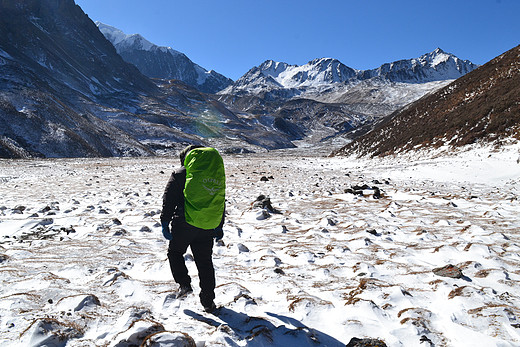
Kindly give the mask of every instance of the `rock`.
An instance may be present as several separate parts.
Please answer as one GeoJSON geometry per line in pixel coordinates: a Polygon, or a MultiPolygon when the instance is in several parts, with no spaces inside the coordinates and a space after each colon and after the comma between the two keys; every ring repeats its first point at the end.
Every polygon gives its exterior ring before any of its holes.
{"type": "Polygon", "coordinates": [[[464,277],[461,270],[457,267],[451,264],[450,264],[443,267],[433,269],[433,273],[436,275],[444,277],[456,278],[460,278],[464,277]]]}
{"type": "Polygon", "coordinates": [[[113,236],[122,236],[128,234],[128,232],[124,229],[122,228],[117,229],[114,233],[113,236]]]}
{"type": "Polygon", "coordinates": [[[250,252],[249,248],[246,246],[240,243],[237,246],[240,253],[245,253],[250,252]]]}
{"type": "Polygon", "coordinates": [[[366,232],[375,236],[379,236],[379,235],[375,229],[370,229],[372,230],[367,230],[366,232]]]}
{"type": "Polygon", "coordinates": [[[121,221],[119,219],[115,218],[113,218],[112,221],[114,225],[122,225],[121,221]]]}
{"type": "Polygon", "coordinates": [[[270,217],[270,213],[266,210],[264,209],[260,211],[256,214],[256,219],[259,220],[264,220],[270,217]]]}
{"type": "Polygon", "coordinates": [[[23,213],[26,209],[26,207],[22,205],[18,205],[14,207],[13,212],[18,211],[19,213],[23,213]]]}
{"type": "Polygon", "coordinates": [[[30,327],[21,334],[21,345],[33,345],[32,341],[38,341],[38,346],[63,346],[67,345],[69,340],[71,340],[83,337],[83,332],[79,325],[66,322],[61,322],[52,318],[39,318],[33,322],[30,327]]]}
{"type": "Polygon", "coordinates": [[[143,226],[142,228],[141,226],[140,232],[152,232],[152,230],[147,226],[143,226]]]}
{"type": "Polygon", "coordinates": [[[382,340],[367,338],[362,339],[354,337],[350,340],[350,342],[345,346],[348,347],[387,347],[387,345],[382,340]]]}
{"type": "Polygon", "coordinates": [[[265,182],[269,181],[269,180],[266,176],[262,176],[260,179],[260,181],[265,182]]]}
{"type": "Polygon", "coordinates": [[[49,212],[51,209],[51,207],[47,205],[47,206],[39,210],[38,212],[41,213],[49,212]]]}
{"type": "Polygon", "coordinates": [[[42,220],[39,223],[39,225],[44,226],[49,225],[54,223],[54,220],[51,218],[46,218],[42,220]]]}
{"type": "Polygon", "coordinates": [[[195,341],[192,337],[185,333],[181,332],[177,332],[163,331],[164,332],[159,332],[149,336],[144,340],[141,346],[159,346],[180,347],[191,347],[197,345],[195,341]]]}
{"type": "Polygon", "coordinates": [[[96,306],[100,306],[101,304],[98,298],[94,295],[86,295],[81,301],[74,309],[75,312],[85,309],[92,308],[96,306]]]}
{"type": "Polygon", "coordinates": [[[274,272],[281,275],[285,275],[285,272],[281,269],[277,267],[277,268],[274,269],[274,272]]]}
{"type": "MultiPolygon", "coordinates": [[[[115,346],[144,346],[144,341],[150,337],[160,332],[165,331],[164,326],[161,324],[150,320],[146,320],[137,320],[131,324],[129,328],[125,331],[117,335],[118,340],[115,346]]],[[[170,344],[168,345],[164,344],[160,344],[160,346],[189,346],[188,344],[184,345],[183,344],[175,345],[170,344]]],[[[191,345],[195,347],[195,344],[191,345]]]]}
{"type": "Polygon", "coordinates": [[[270,198],[264,195],[259,195],[255,201],[253,203],[253,208],[258,208],[267,209],[269,212],[279,214],[282,213],[276,209],[272,206],[270,198]]]}

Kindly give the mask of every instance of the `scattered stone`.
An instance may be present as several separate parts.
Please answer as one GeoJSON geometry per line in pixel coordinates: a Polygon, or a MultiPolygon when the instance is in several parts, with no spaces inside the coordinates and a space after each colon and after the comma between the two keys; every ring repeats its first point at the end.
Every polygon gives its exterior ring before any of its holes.
{"type": "Polygon", "coordinates": [[[420,343],[426,342],[428,343],[432,346],[434,345],[433,343],[427,336],[423,335],[422,335],[420,339],[420,343]]]}
{"type": "Polygon", "coordinates": [[[82,310],[86,308],[86,309],[101,305],[100,300],[94,295],[87,295],[82,301],[74,308],[74,312],[76,312],[82,310]]]}
{"type": "Polygon", "coordinates": [[[122,236],[128,234],[128,232],[124,229],[122,228],[117,229],[114,233],[113,236],[122,236]]]}
{"type": "Polygon", "coordinates": [[[140,232],[152,232],[152,230],[147,226],[143,226],[142,228],[141,226],[140,232]]]}
{"type": "Polygon", "coordinates": [[[240,253],[245,253],[250,252],[249,248],[246,246],[240,243],[237,246],[240,253]]]}
{"type": "Polygon", "coordinates": [[[256,219],[259,220],[264,220],[269,218],[270,217],[270,213],[266,210],[264,209],[260,211],[256,214],[256,219]]]}
{"type": "Polygon", "coordinates": [[[79,325],[59,321],[52,318],[39,318],[26,330],[20,335],[24,340],[41,341],[48,346],[63,346],[67,345],[69,340],[75,339],[83,337],[84,332],[82,330],[79,325]]]}
{"type": "Polygon", "coordinates": [[[42,220],[39,223],[39,225],[44,226],[49,225],[54,223],[54,220],[51,218],[46,218],[42,220]]]}
{"type": "Polygon", "coordinates": [[[288,232],[288,228],[284,225],[282,225],[282,233],[284,234],[288,232]]]}
{"type": "Polygon", "coordinates": [[[366,338],[362,339],[354,337],[350,340],[350,342],[345,346],[348,347],[387,347],[387,345],[382,340],[376,339],[366,338]]]}
{"type": "Polygon", "coordinates": [[[375,229],[370,229],[372,230],[367,230],[366,232],[375,236],[379,236],[379,235],[375,229]]]}
{"type": "Polygon", "coordinates": [[[38,211],[40,213],[45,213],[50,211],[51,209],[51,207],[47,205],[47,206],[43,208],[38,211]]]}
{"type": "Polygon", "coordinates": [[[365,184],[361,186],[357,185],[353,186],[350,188],[345,189],[344,192],[347,193],[362,196],[364,196],[366,192],[368,195],[368,191],[371,191],[372,197],[375,199],[379,199],[382,197],[380,188],[376,187],[378,186],[373,186],[371,187],[365,184]]]}
{"type": "Polygon", "coordinates": [[[260,181],[265,182],[269,181],[269,180],[266,176],[262,176],[260,179],[260,181]]]}
{"type": "Polygon", "coordinates": [[[285,272],[281,269],[277,267],[277,268],[274,269],[274,272],[281,275],[285,275],[285,272]]]}
{"type": "Polygon", "coordinates": [[[252,203],[253,208],[258,208],[267,209],[269,212],[279,214],[282,213],[276,209],[272,206],[270,198],[264,195],[259,195],[256,200],[252,203]]]}
{"type": "Polygon", "coordinates": [[[23,213],[26,209],[26,207],[22,205],[18,205],[14,207],[13,212],[18,211],[19,213],[23,213]]]}
{"type": "Polygon", "coordinates": [[[458,279],[464,277],[462,273],[461,269],[451,264],[449,264],[443,267],[433,269],[433,273],[436,275],[444,277],[456,278],[458,279]]]}
{"type": "MultiPolygon", "coordinates": [[[[192,337],[185,333],[181,332],[177,332],[163,331],[164,332],[159,332],[146,337],[141,346],[177,346],[181,347],[188,346],[196,346],[198,345],[192,337]]],[[[220,326],[226,326],[224,323],[220,326]]]]}

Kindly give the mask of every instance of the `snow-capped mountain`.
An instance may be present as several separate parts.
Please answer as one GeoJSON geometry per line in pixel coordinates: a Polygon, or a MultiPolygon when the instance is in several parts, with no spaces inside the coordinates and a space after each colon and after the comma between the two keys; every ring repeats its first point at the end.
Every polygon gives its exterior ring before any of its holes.
{"type": "Polygon", "coordinates": [[[125,61],[134,65],[145,75],[152,78],[177,79],[203,92],[210,93],[215,93],[225,88],[234,82],[232,80],[212,70],[208,71],[190,60],[186,55],[169,47],[157,46],[138,34],[127,35],[119,29],[96,21],[96,24],[105,37],[113,44],[117,51],[125,61]]]}
{"type": "Polygon", "coordinates": [[[460,59],[452,54],[446,53],[439,48],[416,59],[403,60],[385,64],[376,69],[370,70],[356,70],[345,65],[336,59],[327,58],[315,59],[304,65],[298,66],[269,60],[250,70],[232,85],[218,94],[259,94],[276,90],[284,89],[288,91],[285,95],[302,97],[319,91],[328,90],[338,92],[338,88],[344,91],[360,81],[376,78],[389,82],[398,83],[426,83],[438,81],[452,80],[460,77],[478,67],[469,61],[460,59]]]}
{"type": "MultiPolygon", "coordinates": [[[[296,129],[291,127],[291,133],[305,134],[304,138],[309,138],[310,134],[319,141],[344,134],[351,137],[355,129],[367,125],[448,84],[455,79],[478,67],[473,63],[458,58],[437,48],[432,52],[415,59],[396,61],[372,70],[356,70],[345,65],[336,59],[326,58],[312,60],[308,63],[300,66],[269,60],[250,70],[232,85],[218,93],[220,101],[233,110],[258,114],[270,114],[296,125],[296,129]]],[[[365,131],[356,131],[355,136],[365,131]]]]}
{"type": "Polygon", "coordinates": [[[364,79],[376,77],[381,77],[393,82],[412,83],[422,83],[446,80],[454,80],[476,69],[478,65],[474,64],[468,60],[463,60],[450,53],[446,53],[442,49],[438,48],[432,52],[425,54],[418,58],[406,60],[401,60],[391,63],[384,64],[377,69],[364,71],[360,73],[359,78],[364,79]]]}

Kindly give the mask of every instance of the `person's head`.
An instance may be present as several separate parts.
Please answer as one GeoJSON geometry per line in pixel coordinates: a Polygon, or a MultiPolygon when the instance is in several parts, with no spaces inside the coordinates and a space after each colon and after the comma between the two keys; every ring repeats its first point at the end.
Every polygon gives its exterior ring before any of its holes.
{"type": "Polygon", "coordinates": [[[184,166],[184,161],[186,157],[187,154],[192,150],[196,148],[201,148],[204,146],[196,145],[189,145],[181,151],[179,155],[181,164],[181,166],[184,166]]]}

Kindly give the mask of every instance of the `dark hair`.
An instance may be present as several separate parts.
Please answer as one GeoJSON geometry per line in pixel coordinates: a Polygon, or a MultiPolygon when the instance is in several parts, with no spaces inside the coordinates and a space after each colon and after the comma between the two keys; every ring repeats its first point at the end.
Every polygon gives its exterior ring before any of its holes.
{"type": "Polygon", "coordinates": [[[179,155],[180,159],[181,165],[184,166],[184,161],[187,154],[192,150],[196,148],[201,148],[204,146],[196,145],[189,145],[181,151],[179,155]]]}

